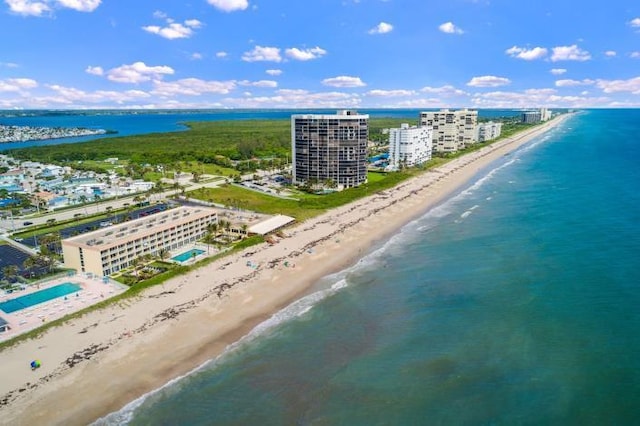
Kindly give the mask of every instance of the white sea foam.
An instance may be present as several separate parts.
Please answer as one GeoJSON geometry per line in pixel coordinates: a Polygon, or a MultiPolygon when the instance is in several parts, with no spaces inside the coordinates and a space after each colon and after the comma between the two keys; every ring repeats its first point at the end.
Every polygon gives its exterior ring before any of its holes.
{"type": "Polygon", "coordinates": [[[464,219],[465,218],[472,214],[472,211],[468,210],[464,212],[459,216],[464,219]]]}

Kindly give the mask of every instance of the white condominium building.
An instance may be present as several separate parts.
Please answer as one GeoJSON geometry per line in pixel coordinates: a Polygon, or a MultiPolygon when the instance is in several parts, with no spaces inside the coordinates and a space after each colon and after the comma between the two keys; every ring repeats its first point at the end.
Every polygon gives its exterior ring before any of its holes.
{"type": "Polygon", "coordinates": [[[455,152],[475,143],[476,126],[478,114],[477,110],[471,110],[465,109],[454,111],[445,109],[435,112],[420,112],[420,126],[429,126],[433,128],[433,152],[455,152]]]}
{"type": "Polygon", "coordinates": [[[331,182],[341,189],[358,186],[367,181],[367,171],[368,115],[361,115],[354,111],[343,110],[334,115],[322,114],[299,114],[291,116],[292,150],[292,159],[293,165],[292,174],[293,184],[316,183],[325,184],[331,182]]]}
{"type": "Polygon", "coordinates": [[[541,117],[541,121],[547,121],[552,118],[552,112],[546,108],[541,108],[540,111],[541,117]]]}
{"type": "Polygon", "coordinates": [[[403,123],[400,128],[394,128],[389,130],[389,164],[388,168],[391,170],[397,170],[403,167],[409,167],[421,164],[431,159],[433,147],[432,144],[433,130],[430,126],[410,127],[409,124],[403,123]]]}
{"type": "Polygon", "coordinates": [[[524,111],[521,115],[521,123],[533,124],[547,121],[552,118],[552,112],[546,108],[541,108],[537,110],[524,111]]]}
{"type": "Polygon", "coordinates": [[[212,209],[197,207],[180,207],[171,210],[105,228],[63,240],[62,245],[65,267],[74,269],[79,272],[89,272],[99,276],[107,276],[133,264],[134,260],[146,254],[157,255],[161,249],[173,250],[203,238],[206,233],[208,224],[217,222],[217,212],[212,209]]]}
{"type": "Polygon", "coordinates": [[[502,123],[490,121],[485,123],[479,123],[476,128],[476,138],[475,138],[477,142],[483,142],[491,140],[498,138],[501,134],[502,123]]]}

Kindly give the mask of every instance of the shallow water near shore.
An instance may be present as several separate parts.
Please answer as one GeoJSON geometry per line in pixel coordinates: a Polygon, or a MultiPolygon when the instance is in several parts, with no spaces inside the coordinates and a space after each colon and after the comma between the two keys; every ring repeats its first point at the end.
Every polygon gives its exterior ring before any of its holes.
{"type": "Polygon", "coordinates": [[[640,415],[640,337],[636,331],[640,325],[640,272],[636,267],[640,252],[640,110],[601,110],[582,113],[482,172],[464,191],[409,225],[353,267],[318,283],[318,291],[278,314],[220,358],[98,422],[102,424],[365,424],[633,424],[640,415]]]}

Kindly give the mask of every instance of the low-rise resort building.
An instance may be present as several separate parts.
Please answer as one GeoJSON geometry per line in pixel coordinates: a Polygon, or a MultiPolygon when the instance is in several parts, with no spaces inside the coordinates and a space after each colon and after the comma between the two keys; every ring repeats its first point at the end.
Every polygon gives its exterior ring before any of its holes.
{"type": "Polygon", "coordinates": [[[62,244],[65,267],[74,269],[79,272],[92,273],[97,276],[108,276],[133,264],[136,259],[147,254],[158,255],[161,250],[174,250],[178,248],[195,242],[205,236],[209,225],[218,221],[217,212],[212,209],[201,207],[179,207],[179,208],[134,220],[63,240],[62,244]]]}

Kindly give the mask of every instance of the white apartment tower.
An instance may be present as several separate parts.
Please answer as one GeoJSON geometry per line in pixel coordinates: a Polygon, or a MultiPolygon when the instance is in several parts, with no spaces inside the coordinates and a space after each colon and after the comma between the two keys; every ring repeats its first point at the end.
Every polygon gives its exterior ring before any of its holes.
{"type": "Polygon", "coordinates": [[[430,126],[410,127],[409,124],[403,123],[400,128],[394,128],[389,130],[389,164],[388,168],[391,170],[398,170],[403,167],[409,167],[421,164],[431,159],[433,147],[432,144],[433,130],[430,126]]]}
{"type": "Polygon", "coordinates": [[[479,123],[476,128],[476,138],[475,138],[477,142],[483,142],[491,140],[498,138],[501,134],[502,123],[490,121],[485,123],[479,123]]]}
{"type": "Polygon", "coordinates": [[[552,116],[552,112],[546,108],[542,107],[544,108],[540,108],[541,121],[548,121],[552,116]]]}
{"type": "Polygon", "coordinates": [[[358,186],[367,181],[367,171],[368,115],[359,114],[355,111],[343,110],[334,115],[324,114],[297,114],[291,116],[292,150],[292,176],[294,184],[315,183],[325,184],[331,182],[341,189],[358,186]]]}
{"type": "Polygon", "coordinates": [[[433,152],[455,152],[475,143],[476,127],[478,114],[477,110],[471,110],[465,109],[454,111],[445,109],[435,112],[420,112],[420,126],[429,126],[433,128],[433,152]]]}

